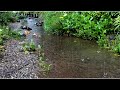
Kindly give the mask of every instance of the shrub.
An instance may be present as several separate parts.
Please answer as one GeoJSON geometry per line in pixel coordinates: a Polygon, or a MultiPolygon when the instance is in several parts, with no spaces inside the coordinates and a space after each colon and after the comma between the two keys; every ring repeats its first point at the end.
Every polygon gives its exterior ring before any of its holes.
{"type": "MultiPolygon", "coordinates": [[[[88,39],[98,39],[98,36],[101,36],[102,33],[107,34],[107,30],[108,32],[110,28],[109,27],[113,22],[113,21],[110,14],[106,12],[97,12],[93,11],[95,12],[48,12],[44,13],[44,27],[46,31],[49,31],[55,33],[69,33],[69,34],[88,39]]],[[[111,29],[112,31],[112,28],[111,29]]]]}
{"type": "Polygon", "coordinates": [[[2,44],[7,40],[11,38],[20,39],[20,35],[17,31],[9,30],[10,29],[6,26],[0,26],[0,45],[4,45],[2,44]]]}
{"type": "Polygon", "coordinates": [[[13,12],[0,12],[0,24],[2,25],[6,25],[10,22],[15,22],[15,18],[16,20],[15,15],[13,12]]]}
{"type": "Polygon", "coordinates": [[[35,43],[34,43],[32,39],[30,43],[27,42],[23,44],[23,49],[25,52],[25,53],[29,51],[35,51],[36,49],[35,43]]]}

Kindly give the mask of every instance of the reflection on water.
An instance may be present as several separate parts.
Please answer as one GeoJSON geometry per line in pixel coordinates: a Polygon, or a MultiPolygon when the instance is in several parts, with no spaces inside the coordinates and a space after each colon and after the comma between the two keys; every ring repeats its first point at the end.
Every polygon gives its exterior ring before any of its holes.
{"type": "Polygon", "coordinates": [[[42,44],[44,49],[46,58],[51,62],[52,62],[52,69],[48,74],[47,76],[43,76],[39,75],[40,78],[47,78],[45,77],[52,78],[119,78],[120,76],[120,58],[115,56],[114,55],[114,54],[104,49],[102,49],[93,41],[83,40],[79,38],[62,36],[57,36],[44,34],[42,27],[38,27],[33,24],[37,21],[34,19],[25,19],[29,22],[27,24],[32,30],[29,36],[27,38],[29,42],[33,37],[36,44],[42,44]],[[35,34],[42,36],[38,38],[33,36],[34,32],[35,34]]]}

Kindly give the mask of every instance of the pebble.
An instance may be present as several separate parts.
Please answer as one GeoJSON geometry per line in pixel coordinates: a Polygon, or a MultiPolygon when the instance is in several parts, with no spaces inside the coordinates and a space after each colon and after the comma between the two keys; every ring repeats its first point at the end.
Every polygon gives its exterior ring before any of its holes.
{"type": "Polygon", "coordinates": [[[84,59],[81,59],[81,61],[84,61],[84,59]]]}
{"type": "Polygon", "coordinates": [[[97,53],[100,53],[100,51],[97,51],[97,53]]]}
{"type": "Polygon", "coordinates": [[[33,54],[35,53],[25,55],[24,52],[20,52],[19,49],[22,47],[19,45],[19,41],[11,40],[7,42],[7,44],[6,49],[4,53],[5,53],[5,55],[2,59],[2,62],[0,64],[0,78],[13,78],[11,79],[18,78],[37,78],[39,77],[35,74],[39,71],[40,67],[36,67],[38,66],[38,55],[33,54]],[[16,44],[16,45],[13,44],[17,43],[16,44]]]}
{"type": "Polygon", "coordinates": [[[86,58],[89,59],[91,58],[86,58]]]}

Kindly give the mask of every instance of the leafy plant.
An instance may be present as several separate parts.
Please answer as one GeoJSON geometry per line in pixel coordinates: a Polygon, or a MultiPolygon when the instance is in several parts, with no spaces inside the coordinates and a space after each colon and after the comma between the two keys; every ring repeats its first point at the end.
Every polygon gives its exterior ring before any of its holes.
{"type": "Polygon", "coordinates": [[[60,30],[62,29],[61,23],[60,22],[60,18],[59,18],[61,14],[62,13],[54,12],[45,12],[43,13],[44,15],[43,14],[44,22],[44,26],[45,30],[49,32],[56,33],[60,30]]]}
{"type": "Polygon", "coordinates": [[[16,13],[10,12],[0,12],[0,24],[2,25],[6,25],[10,22],[15,22],[16,21],[15,14],[16,13]]]}
{"type": "Polygon", "coordinates": [[[39,55],[39,64],[42,69],[43,69],[44,73],[42,74],[44,74],[51,70],[51,66],[53,65],[47,63],[45,57],[43,50],[43,49],[39,44],[38,47],[38,51],[39,49],[38,55],[39,53],[38,57],[39,55]]]}
{"type": "Polygon", "coordinates": [[[49,31],[53,33],[59,33],[63,35],[64,34],[68,34],[83,38],[88,39],[95,39],[97,40],[100,35],[104,33],[105,34],[107,34],[107,30],[108,32],[110,28],[109,27],[113,22],[112,17],[111,19],[111,14],[110,14],[106,12],[99,12],[93,11],[95,12],[47,12],[43,14],[45,15],[44,18],[45,21],[44,26],[45,30],[49,31]]]}
{"type": "Polygon", "coordinates": [[[7,40],[11,38],[16,38],[16,39],[20,38],[20,37],[19,33],[12,30],[8,30],[10,29],[6,26],[0,26],[0,44],[4,45],[2,44],[7,40]]]}
{"type": "Polygon", "coordinates": [[[116,19],[115,17],[115,22],[113,23],[115,27],[115,29],[113,29],[117,32],[120,32],[120,17],[119,15],[116,19]]]}
{"type": "Polygon", "coordinates": [[[40,67],[44,70],[42,71],[47,71],[51,70],[51,64],[46,63],[45,59],[44,61],[42,56],[41,58],[40,56],[39,61],[39,63],[40,67]]]}
{"type": "Polygon", "coordinates": [[[23,44],[23,50],[24,50],[26,54],[30,51],[35,51],[36,49],[36,48],[35,44],[32,39],[30,43],[27,42],[23,44]]]}
{"type": "Polygon", "coordinates": [[[120,44],[118,36],[119,33],[120,35],[120,13],[118,12],[108,12],[94,11],[80,12],[76,11],[74,12],[46,12],[41,14],[43,14],[44,22],[45,22],[44,25],[45,30],[54,33],[52,34],[56,33],[62,35],[66,34],[73,35],[77,37],[84,38],[82,39],[96,40],[99,46],[106,48],[108,48],[118,53],[119,53],[120,49],[120,44]],[[109,40],[109,37],[107,37],[111,35],[111,34],[115,34],[115,40],[109,40]]]}

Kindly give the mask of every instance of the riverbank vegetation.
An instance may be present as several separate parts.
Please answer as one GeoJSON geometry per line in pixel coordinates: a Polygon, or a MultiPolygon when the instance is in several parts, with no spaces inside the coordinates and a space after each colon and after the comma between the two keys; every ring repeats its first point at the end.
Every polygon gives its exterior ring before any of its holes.
{"type": "MultiPolygon", "coordinates": [[[[12,30],[12,29],[9,25],[10,23],[14,23],[19,22],[19,24],[21,19],[22,20],[23,18],[23,22],[21,22],[21,24],[23,23],[27,23],[27,20],[24,19],[27,18],[27,16],[23,15],[24,12],[15,13],[13,12],[0,12],[0,55],[2,55],[5,49],[5,46],[4,46],[7,41],[11,39],[15,40],[14,39],[20,40],[23,39],[21,33],[20,33],[18,29],[18,31],[12,30]]],[[[25,54],[28,54],[32,52],[36,53],[38,56],[39,61],[39,65],[43,70],[44,72],[48,71],[47,72],[49,71],[51,66],[49,65],[51,64],[47,64],[46,61],[44,54],[44,52],[42,52],[43,50],[40,45],[37,47],[31,38],[31,42],[24,41],[24,43],[22,45],[21,51],[25,52],[25,54]]],[[[28,13],[30,12],[26,12],[26,14],[28,13]]]]}
{"type": "MultiPolygon", "coordinates": [[[[66,35],[67,36],[72,36],[81,38],[86,40],[95,40],[98,44],[100,47],[107,48],[111,50],[120,54],[120,41],[119,43],[120,35],[120,13],[118,12],[110,12],[92,11],[80,11],[82,12],[76,11],[72,12],[66,11],[63,11],[59,12],[32,12],[40,15],[38,16],[44,20],[44,27],[45,31],[49,32],[56,35],[62,36],[66,35]]],[[[19,37],[19,33],[11,30],[9,29],[8,24],[12,22],[16,22],[17,20],[26,18],[26,16],[22,13],[27,14],[30,12],[22,12],[22,11],[18,13],[10,12],[1,12],[0,15],[0,45],[3,45],[4,41],[12,37],[17,38],[15,37],[19,37]]]]}
{"type": "MultiPolygon", "coordinates": [[[[12,62],[17,61],[16,63],[23,62],[23,64],[27,65],[31,62],[31,67],[35,65],[35,67],[40,67],[40,71],[47,75],[50,70],[55,66],[60,65],[60,69],[61,68],[63,64],[66,65],[64,66],[70,65],[69,60],[72,56],[72,60],[79,60],[80,63],[86,62],[91,60],[91,61],[95,58],[89,57],[95,54],[95,56],[100,55],[99,57],[95,57],[100,61],[104,58],[98,59],[101,55],[105,54],[107,58],[107,52],[102,53],[102,52],[97,49],[92,44],[93,48],[89,49],[89,45],[88,45],[83,48],[84,44],[85,43],[77,41],[79,39],[73,38],[68,38],[70,37],[75,37],[83,39],[83,41],[88,40],[92,40],[87,42],[91,42],[95,41],[98,45],[99,47],[107,49],[110,51],[114,52],[116,56],[120,56],[120,12],[116,12],[88,11],[63,11],[55,12],[57,11],[49,12],[37,12],[21,11],[15,12],[11,11],[9,12],[5,11],[7,12],[0,12],[0,58],[2,63],[12,62]],[[61,56],[66,63],[68,59],[68,64],[64,64],[61,60],[61,56]],[[55,35],[62,37],[62,40],[61,38],[55,39],[56,37],[55,35]],[[54,35],[52,35],[46,35],[45,31],[49,33],[54,35]],[[96,51],[92,54],[89,54],[91,51],[96,51]],[[63,39],[64,37],[68,37],[65,41],[63,39]],[[86,55],[80,56],[81,52],[82,53],[86,55]],[[89,51],[88,56],[87,56],[86,52],[87,52],[89,51]],[[50,41],[45,38],[49,38],[50,37],[50,41]],[[72,50],[77,51],[71,53],[72,50]],[[5,55],[8,56],[6,60],[6,57],[4,58],[5,55]],[[71,42],[73,43],[66,42],[67,40],[71,42]],[[47,63],[52,62],[52,65],[47,63]],[[44,29],[43,32],[42,32],[38,33],[44,29]],[[54,36],[51,40],[51,36],[54,36]],[[56,43],[58,39],[59,40],[58,43],[56,43]],[[77,42],[79,43],[75,45],[76,42],[77,42]],[[30,28],[28,31],[28,27],[30,28]],[[48,42],[48,46],[46,45],[48,42]],[[27,37],[30,36],[31,34],[31,37],[27,37]],[[81,49],[82,47],[83,51],[81,49]],[[61,45],[64,44],[66,45],[61,45]],[[70,46],[72,45],[73,47],[70,46]],[[84,50],[87,49],[86,51],[84,50]],[[74,56],[77,55],[79,56],[74,56]],[[61,63],[58,62],[60,61],[61,63]]],[[[12,63],[10,68],[14,66],[12,63]]],[[[57,68],[53,70],[57,71],[57,68]]],[[[18,66],[20,65],[22,64],[18,64],[18,66]]],[[[100,63],[100,67],[101,69],[101,65],[100,63]]],[[[3,71],[7,71],[5,70],[3,69],[3,71]]]]}
{"type": "Polygon", "coordinates": [[[0,12],[0,45],[3,45],[5,41],[11,38],[19,38],[19,36],[20,36],[18,32],[12,30],[8,27],[9,23],[15,22],[17,20],[14,13],[12,12],[0,12]]]}
{"type": "Polygon", "coordinates": [[[46,12],[42,13],[42,15],[44,19],[44,28],[46,31],[51,33],[54,34],[62,36],[64,35],[71,36],[79,37],[80,38],[90,40],[96,40],[96,41],[100,47],[107,48],[111,50],[120,54],[120,37],[119,33],[120,23],[120,13],[118,12],[107,12],[93,11],[81,12],[75,11],[73,12],[46,12]]]}

